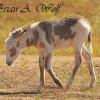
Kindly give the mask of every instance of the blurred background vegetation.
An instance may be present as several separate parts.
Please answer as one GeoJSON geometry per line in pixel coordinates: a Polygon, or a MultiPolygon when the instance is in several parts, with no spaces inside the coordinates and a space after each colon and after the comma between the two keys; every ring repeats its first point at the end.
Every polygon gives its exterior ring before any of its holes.
{"type": "MultiPolygon", "coordinates": [[[[100,56],[100,0],[0,0],[0,4],[5,4],[3,5],[11,7],[14,6],[18,6],[20,8],[24,7],[27,3],[28,4],[31,10],[31,12],[22,13],[20,12],[0,12],[0,54],[4,54],[5,53],[4,44],[5,39],[7,38],[9,33],[14,26],[18,28],[19,27],[31,24],[38,21],[47,20],[51,19],[50,20],[62,18],[67,17],[71,15],[75,15],[76,14],[81,15],[87,18],[91,24],[93,33],[93,44],[94,56],[100,56]],[[57,15],[54,14],[49,11],[48,12],[40,13],[36,11],[36,5],[43,3],[47,5],[52,4],[54,4],[56,7],[58,3],[63,5],[57,15]]],[[[54,54],[59,55],[70,55],[74,52],[73,51],[72,49],[65,49],[61,50],[56,50],[54,54]]],[[[37,52],[35,48],[30,48],[23,50],[22,54],[36,54],[37,52]]]]}

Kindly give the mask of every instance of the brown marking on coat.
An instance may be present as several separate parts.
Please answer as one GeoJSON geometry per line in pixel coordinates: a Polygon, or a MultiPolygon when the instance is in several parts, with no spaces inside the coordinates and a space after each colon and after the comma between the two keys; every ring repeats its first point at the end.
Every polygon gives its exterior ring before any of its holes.
{"type": "Polygon", "coordinates": [[[41,49],[45,49],[46,48],[44,43],[43,42],[39,42],[38,45],[39,48],[41,49]]]}
{"type": "Polygon", "coordinates": [[[16,46],[19,47],[20,46],[20,42],[18,40],[16,46]]]}
{"type": "Polygon", "coordinates": [[[26,40],[26,43],[27,47],[30,46],[30,41],[28,37],[26,40]]]}
{"type": "Polygon", "coordinates": [[[27,38],[26,41],[26,43],[27,47],[33,45],[35,46],[36,45],[36,41],[32,38],[31,39],[27,38]]]}
{"type": "Polygon", "coordinates": [[[10,51],[10,56],[12,57],[16,55],[16,48],[14,47],[8,51],[10,51]]]}

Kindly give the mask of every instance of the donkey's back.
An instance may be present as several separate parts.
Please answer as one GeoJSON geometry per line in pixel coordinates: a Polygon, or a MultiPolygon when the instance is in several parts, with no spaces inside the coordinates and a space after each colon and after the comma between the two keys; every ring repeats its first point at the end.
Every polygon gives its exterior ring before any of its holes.
{"type": "Polygon", "coordinates": [[[82,45],[86,37],[87,36],[88,36],[91,31],[91,28],[88,22],[85,18],[81,17],[77,16],[79,17],[70,17],[58,20],[52,21],[46,21],[40,22],[38,26],[39,26],[40,30],[40,34],[43,34],[44,33],[46,39],[48,43],[48,44],[52,44],[54,48],[65,48],[71,46],[82,45]]]}

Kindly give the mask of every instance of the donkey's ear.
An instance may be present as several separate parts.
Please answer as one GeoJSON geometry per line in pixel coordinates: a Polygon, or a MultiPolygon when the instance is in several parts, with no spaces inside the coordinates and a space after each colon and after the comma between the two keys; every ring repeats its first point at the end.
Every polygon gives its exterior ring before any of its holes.
{"type": "Polygon", "coordinates": [[[13,31],[17,28],[13,27],[12,30],[13,31]]]}

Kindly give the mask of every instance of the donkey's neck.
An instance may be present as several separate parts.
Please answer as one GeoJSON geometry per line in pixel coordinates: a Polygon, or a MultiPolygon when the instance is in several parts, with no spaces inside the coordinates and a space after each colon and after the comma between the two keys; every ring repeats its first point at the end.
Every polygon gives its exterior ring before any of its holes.
{"type": "Polygon", "coordinates": [[[35,23],[31,25],[30,26],[30,30],[29,28],[28,33],[26,37],[26,46],[28,47],[34,45],[32,46],[36,46],[38,42],[39,37],[39,33],[37,28],[39,23],[38,21],[37,23],[35,23]]]}

